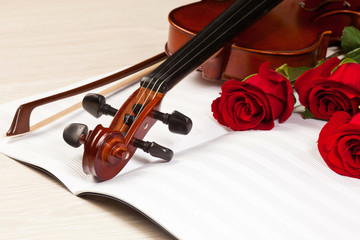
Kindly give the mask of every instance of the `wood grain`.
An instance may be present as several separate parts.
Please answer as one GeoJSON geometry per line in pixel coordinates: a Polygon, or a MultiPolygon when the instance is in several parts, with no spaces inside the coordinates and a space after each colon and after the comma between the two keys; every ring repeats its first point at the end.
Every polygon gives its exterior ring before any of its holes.
{"type": "MultiPolygon", "coordinates": [[[[187,0],[137,0],[127,1],[105,0],[77,0],[73,1],[37,0],[3,0],[0,6],[0,57],[0,103],[6,102],[54,89],[135,64],[163,51],[167,36],[168,26],[167,15],[171,9],[192,2],[187,0]]],[[[97,197],[80,198],[73,195],[57,181],[42,172],[13,160],[0,154],[0,239],[172,239],[172,236],[143,216],[125,205],[116,201],[97,197]]]]}

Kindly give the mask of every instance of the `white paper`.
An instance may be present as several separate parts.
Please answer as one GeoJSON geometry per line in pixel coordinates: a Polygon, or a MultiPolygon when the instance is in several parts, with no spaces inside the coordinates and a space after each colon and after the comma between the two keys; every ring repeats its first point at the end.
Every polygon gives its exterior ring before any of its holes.
{"type": "MultiPolygon", "coordinates": [[[[200,79],[198,73],[193,73],[167,93],[162,104],[162,111],[167,112],[177,110],[192,118],[194,126],[190,134],[186,136],[171,134],[165,125],[157,122],[145,138],[175,150],[175,155],[172,161],[165,163],[139,151],[119,175],[108,181],[99,183],[82,172],[81,166],[82,150],[69,147],[62,139],[62,132],[65,126],[72,122],[83,122],[91,129],[100,123],[106,126],[111,122],[111,117],[95,119],[81,109],[40,130],[18,138],[2,139],[0,151],[14,158],[40,167],[50,172],[61,181],[75,194],[93,192],[106,195],[123,201],[137,209],[162,226],[179,239],[358,239],[360,232],[360,204],[360,180],[340,176],[330,170],[319,155],[316,144],[319,132],[325,122],[316,120],[303,120],[300,114],[294,113],[289,120],[281,124],[277,123],[272,131],[253,131],[233,132],[221,126],[213,119],[210,107],[211,102],[219,96],[220,84],[209,83],[200,79]]],[[[4,134],[20,101],[0,106],[0,127],[4,134]]],[[[120,107],[122,103],[138,86],[134,86],[108,98],[107,102],[116,107],[120,107]]],[[[34,118],[44,117],[58,108],[73,104],[74,100],[66,100],[59,103],[42,107],[34,118]]]]}

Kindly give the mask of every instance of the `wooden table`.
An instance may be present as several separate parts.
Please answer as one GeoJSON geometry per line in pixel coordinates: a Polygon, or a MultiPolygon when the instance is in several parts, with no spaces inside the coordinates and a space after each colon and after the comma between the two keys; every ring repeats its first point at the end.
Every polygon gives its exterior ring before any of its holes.
{"type": "MultiPolygon", "coordinates": [[[[0,104],[6,102],[54,89],[79,81],[116,70],[139,62],[163,51],[167,40],[168,24],[167,16],[171,9],[192,2],[188,0],[134,0],[130,1],[100,0],[49,1],[39,0],[6,0],[1,2],[0,13],[0,83],[0,104]]],[[[73,195],[61,184],[42,172],[13,160],[0,154],[0,239],[168,239],[173,239],[170,235],[146,218],[130,208],[114,200],[92,197],[80,198],[73,195]]]]}

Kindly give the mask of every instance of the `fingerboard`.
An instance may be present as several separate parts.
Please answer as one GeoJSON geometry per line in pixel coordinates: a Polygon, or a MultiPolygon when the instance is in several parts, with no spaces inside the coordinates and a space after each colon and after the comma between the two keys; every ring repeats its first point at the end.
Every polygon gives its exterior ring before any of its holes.
{"type": "Polygon", "coordinates": [[[218,51],[228,42],[255,22],[281,2],[283,0],[237,0],[213,21],[182,47],[172,55],[156,69],[148,75],[142,78],[141,82],[141,86],[158,92],[165,93],[173,87],[188,74],[196,69],[209,58],[218,51]]]}

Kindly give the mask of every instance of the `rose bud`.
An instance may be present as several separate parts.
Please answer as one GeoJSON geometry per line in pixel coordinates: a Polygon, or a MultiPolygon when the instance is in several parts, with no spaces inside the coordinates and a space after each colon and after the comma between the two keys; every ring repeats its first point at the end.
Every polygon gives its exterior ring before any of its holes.
{"type": "Polygon", "coordinates": [[[222,86],[222,92],[220,97],[214,100],[211,106],[214,118],[221,124],[237,131],[250,129],[269,130],[274,127],[274,120],[279,118],[279,122],[284,122],[289,118],[293,110],[294,104],[294,100],[292,88],[290,82],[285,77],[273,70],[269,70],[269,63],[265,63],[260,68],[258,74],[252,76],[245,81],[233,80],[226,81],[222,86]]]}
{"type": "Polygon", "coordinates": [[[346,63],[340,66],[332,74],[331,72],[339,65],[340,61],[338,58],[332,58],[319,66],[304,73],[295,81],[295,89],[299,95],[299,99],[300,103],[310,110],[313,115],[317,118],[327,120],[337,111],[346,111],[352,116],[359,112],[360,96],[360,64],[354,63],[346,63]]]}
{"type": "Polygon", "coordinates": [[[337,112],[331,117],[329,121],[322,129],[319,135],[318,146],[319,151],[326,164],[335,172],[341,175],[357,178],[360,178],[360,113],[351,118],[351,116],[346,112],[337,112]]]}

